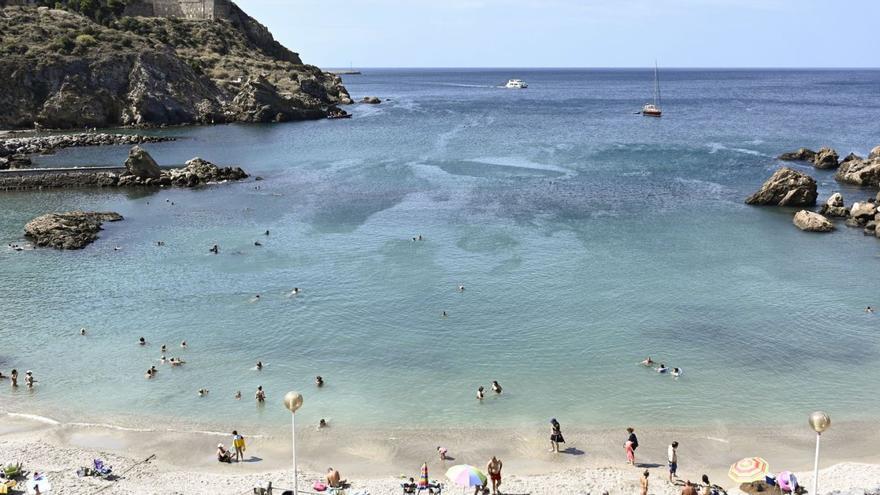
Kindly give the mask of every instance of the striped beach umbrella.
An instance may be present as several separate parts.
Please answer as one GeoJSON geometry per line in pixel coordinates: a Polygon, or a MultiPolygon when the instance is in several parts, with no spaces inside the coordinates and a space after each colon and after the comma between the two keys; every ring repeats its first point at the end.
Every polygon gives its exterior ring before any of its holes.
{"type": "Polygon", "coordinates": [[[423,463],[420,469],[420,477],[418,485],[422,487],[426,487],[429,485],[429,481],[428,468],[427,463],[423,463]]]}
{"type": "Polygon", "coordinates": [[[766,460],[760,457],[751,457],[742,459],[733,464],[730,468],[728,475],[734,482],[741,483],[749,483],[755,481],[763,480],[769,471],[769,466],[766,460]]]}
{"type": "Polygon", "coordinates": [[[445,476],[453,483],[459,486],[466,487],[485,485],[487,481],[487,477],[478,469],[469,465],[457,465],[448,469],[445,476]]]}

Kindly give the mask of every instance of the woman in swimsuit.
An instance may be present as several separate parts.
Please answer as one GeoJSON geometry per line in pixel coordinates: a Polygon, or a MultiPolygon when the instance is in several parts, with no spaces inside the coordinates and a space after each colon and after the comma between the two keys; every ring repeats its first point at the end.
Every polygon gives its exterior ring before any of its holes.
{"type": "Polygon", "coordinates": [[[554,418],[550,420],[551,428],[551,434],[550,438],[551,446],[550,452],[559,453],[559,443],[565,443],[564,437],[561,432],[561,427],[558,421],[554,418]]]}

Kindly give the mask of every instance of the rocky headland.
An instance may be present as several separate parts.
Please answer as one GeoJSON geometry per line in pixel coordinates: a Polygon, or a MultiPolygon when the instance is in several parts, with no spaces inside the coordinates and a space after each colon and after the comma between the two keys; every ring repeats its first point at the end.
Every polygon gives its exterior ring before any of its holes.
{"type": "MultiPolygon", "coordinates": [[[[328,106],[352,102],[339,77],[302,62],[298,55],[279,44],[264,27],[230,2],[223,2],[224,12],[209,19],[144,16],[144,11],[118,12],[113,18],[98,15],[109,1],[95,0],[99,8],[92,11],[72,12],[69,2],[53,3],[66,9],[30,6],[13,6],[0,9],[0,105],[0,128],[66,128],[170,125],[233,122],[273,122],[327,117],[328,106]]],[[[0,6],[20,2],[0,0],[0,6]]]]}
{"type": "Polygon", "coordinates": [[[38,169],[26,170],[19,173],[7,172],[0,174],[0,190],[20,190],[54,188],[121,187],[185,187],[190,188],[229,181],[240,181],[250,176],[239,167],[219,167],[209,161],[196,157],[186,162],[185,166],[176,168],[160,168],[148,152],[136,145],[130,151],[124,166],[109,170],[105,168],[96,169],[80,168],[42,172],[38,169]]]}
{"type": "MultiPolygon", "coordinates": [[[[880,192],[862,201],[858,201],[847,207],[842,194],[835,191],[822,205],[818,212],[807,210],[799,210],[793,217],[793,224],[803,231],[816,232],[829,232],[835,229],[832,218],[843,218],[845,226],[861,228],[865,234],[880,238],[880,229],[876,228],[880,220],[880,192]]],[[[852,153],[840,160],[837,152],[831,148],[823,147],[817,152],[804,148],[778,156],[779,160],[808,162],[818,169],[837,169],[834,177],[837,182],[872,188],[880,188],[880,146],[875,146],[866,159],[852,153]]],[[[810,176],[787,167],[781,167],[756,192],[748,197],[745,202],[752,205],[795,206],[815,206],[817,195],[816,181],[810,176]]]]}
{"type": "Polygon", "coordinates": [[[58,149],[71,147],[117,145],[129,145],[173,141],[175,137],[151,136],[128,134],[94,133],[80,133],[76,134],[63,134],[39,136],[28,136],[5,138],[0,138],[0,170],[12,168],[23,168],[29,166],[31,162],[28,155],[50,153],[58,149]]]}
{"type": "Polygon", "coordinates": [[[63,213],[51,213],[40,216],[27,223],[25,227],[25,236],[33,241],[34,245],[41,247],[52,247],[58,249],[82,249],[96,240],[104,222],[113,222],[123,220],[122,216],[114,212],[94,212],[72,211],[63,213]]]}

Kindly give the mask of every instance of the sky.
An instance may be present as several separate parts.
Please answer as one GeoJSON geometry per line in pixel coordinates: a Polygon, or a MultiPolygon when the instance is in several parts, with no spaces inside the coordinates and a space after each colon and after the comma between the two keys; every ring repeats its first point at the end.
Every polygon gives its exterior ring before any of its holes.
{"type": "Polygon", "coordinates": [[[238,6],[267,26],[281,43],[300,54],[304,62],[327,68],[365,67],[647,67],[656,59],[665,67],[880,67],[880,37],[876,33],[876,22],[880,17],[880,0],[432,0],[237,0],[238,6]]]}

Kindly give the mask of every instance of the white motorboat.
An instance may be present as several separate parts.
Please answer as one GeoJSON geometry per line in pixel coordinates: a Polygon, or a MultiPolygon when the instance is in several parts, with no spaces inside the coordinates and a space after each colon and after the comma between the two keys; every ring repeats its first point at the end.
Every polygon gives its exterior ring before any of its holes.
{"type": "Polygon", "coordinates": [[[505,87],[511,89],[524,89],[528,87],[526,83],[520,79],[511,79],[506,83],[505,87]]]}

